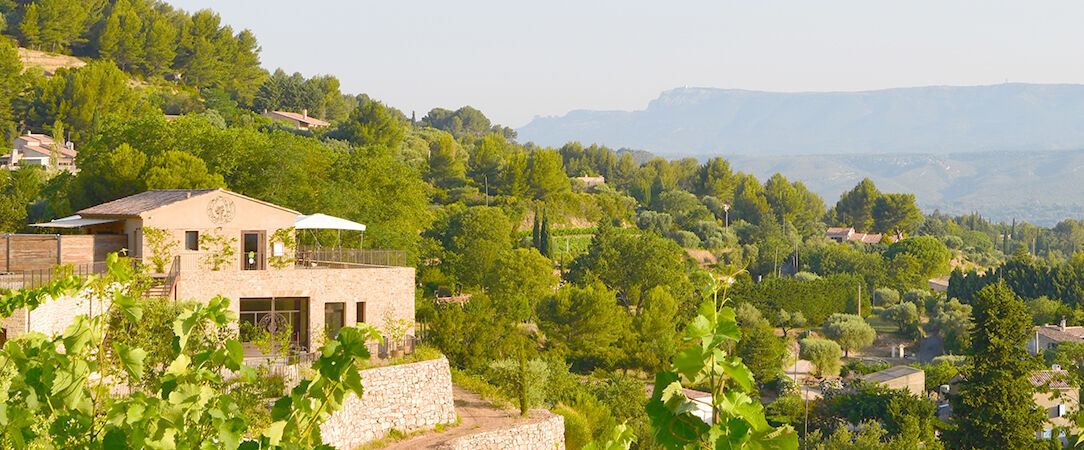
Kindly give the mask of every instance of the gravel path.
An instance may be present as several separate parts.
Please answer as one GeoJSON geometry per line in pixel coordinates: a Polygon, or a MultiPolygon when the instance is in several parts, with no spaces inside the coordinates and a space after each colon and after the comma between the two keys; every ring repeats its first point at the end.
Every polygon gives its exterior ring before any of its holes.
{"type": "Polygon", "coordinates": [[[453,384],[453,394],[455,409],[460,419],[460,425],[445,429],[442,433],[430,432],[391,444],[387,449],[406,449],[437,448],[451,439],[506,427],[518,423],[530,421],[535,418],[531,415],[524,417],[518,415],[516,411],[512,411],[496,408],[474,393],[453,384]]]}

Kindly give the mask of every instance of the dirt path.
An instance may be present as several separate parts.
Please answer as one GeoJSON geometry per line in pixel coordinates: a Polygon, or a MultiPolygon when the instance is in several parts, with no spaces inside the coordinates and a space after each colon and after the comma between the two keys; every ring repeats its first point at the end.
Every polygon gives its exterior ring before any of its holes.
{"type": "Polygon", "coordinates": [[[435,448],[452,439],[464,436],[506,427],[517,423],[531,421],[534,416],[522,417],[512,411],[495,408],[475,393],[453,385],[453,397],[456,412],[460,419],[460,425],[447,429],[441,433],[430,432],[392,444],[386,449],[406,449],[435,448]]]}

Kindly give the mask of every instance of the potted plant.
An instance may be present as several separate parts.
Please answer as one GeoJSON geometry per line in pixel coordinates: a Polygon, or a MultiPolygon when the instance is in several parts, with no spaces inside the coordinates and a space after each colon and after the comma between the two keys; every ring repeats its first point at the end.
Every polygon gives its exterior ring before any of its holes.
{"type": "Polygon", "coordinates": [[[389,351],[392,357],[396,358],[403,356],[402,341],[413,326],[413,322],[406,319],[393,319],[390,314],[384,314],[384,327],[383,331],[388,343],[389,351]]]}

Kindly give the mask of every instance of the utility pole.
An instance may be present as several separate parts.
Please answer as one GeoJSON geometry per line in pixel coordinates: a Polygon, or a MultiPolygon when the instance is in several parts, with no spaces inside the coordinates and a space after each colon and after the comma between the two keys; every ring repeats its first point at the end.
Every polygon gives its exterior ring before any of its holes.
{"type": "Polygon", "coordinates": [[[858,292],[857,307],[858,315],[861,316],[861,306],[862,300],[861,287],[861,283],[859,283],[858,286],[858,292]]]}

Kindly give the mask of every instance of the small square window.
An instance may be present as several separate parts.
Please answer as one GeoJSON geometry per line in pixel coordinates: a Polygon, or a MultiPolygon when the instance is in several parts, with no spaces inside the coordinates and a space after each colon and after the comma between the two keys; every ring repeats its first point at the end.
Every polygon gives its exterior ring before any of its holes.
{"type": "Polygon", "coordinates": [[[366,302],[356,302],[356,323],[365,323],[365,310],[366,302]]]}
{"type": "Polygon", "coordinates": [[[199,231],[185,231],[185,246],[186,250],[199,250],[199,231]]]}

